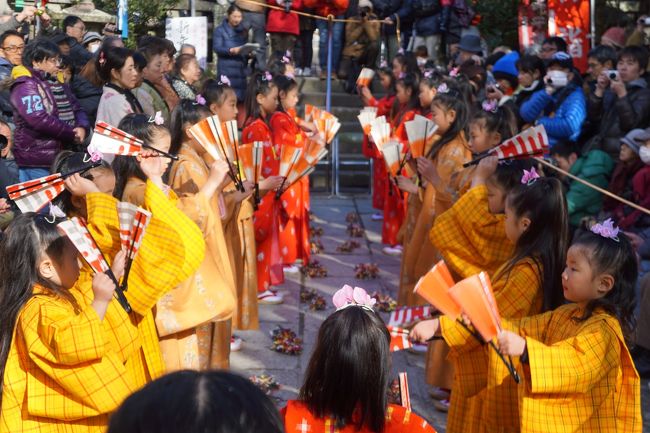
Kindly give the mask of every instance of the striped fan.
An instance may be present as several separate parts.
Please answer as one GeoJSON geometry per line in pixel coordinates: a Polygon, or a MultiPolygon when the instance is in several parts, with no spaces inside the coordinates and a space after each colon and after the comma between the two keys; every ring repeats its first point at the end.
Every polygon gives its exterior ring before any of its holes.
{"type": "Polygon", "coordinates": [[[126,291],[128,286],[128,277],[131,269],[131,265],[142,243],[146,228],[151,220],[153,214],[142,208],[126,202],[118,202],[117,206],[120,228],[120,236],[122,247],[127,253],[125,270],[122,285],[122,290],[126,291]]]}
{"type": "Polygon", "coordinates": [[[360,73],[356,83],[358,87],[368,87],[374,77],[375,73],[375,71],[371,69],[367,68],[363,68],[360,73]]]}
{"type": "Polygon", "coordinates": [[[405,408],[409,411],[411,410],[411,404],[407,372],[399,372],[398,375],[398,379],[400,390],[400,402],[401,406],[405,408]]]}
{"type": "Polygon", "coordinates": [[[279,176],[283,177],[287,177],[290,171],[300,157],[302,153],[302,148],[291,146],[283,146],[281,150],[280,166],[279,171],[279,176]]]}
{"type": "Polygon", "coordinates": [[[308,140],[303,151],[304,157],[310,164],[314,165],[318,160],[322,159],[321,153],[322,154],[324,150],[326,155],[327,152],[325,148],[325,143],[315,140],[308,140]]]}
{"type": "Polygon", "coordinates": [[[371,125],[370,135],[376,147],[380,151],[386,143],[390,140],[391,134],[391,126],[387,122],[385,116],[382,116],[375,118],[371,125]]]}
{"type": "Polygon", "coordinates": [[[399,173],[400,169],[401,162],[404,155],[403,152],[403,148],[402,144],[395,140],[391,140],[383,146],[381,151],[388,171],[393,177],[397,177],[399,173]]]}
{"type": "Polygon", "coordinates": [[[357,117],[363,129],[365,135],[369,135],[371,129],[372,123],[376,117],[376,111],[363,111],[363,109],[357,117]]]}
{"type": "Polygon", "coordinates": [[[434,135],[438,127],[434,122],[420,115],[416,115],[414,119],[405,123],[405,127],[409,143],[411,154],[413,158],[422,157],[433,144],[434,135]]]}
{"type": "Polygon", "coordinates": [[[391,338],[390,345],[390,351],[393,352],[412,348],[413,344],[410,339],[409,336],[410,331],[407,329],[391,326],[387,326],[391,338]]]}
{"type": "Polygon", "coordinates": [[[252,143],[243,144],[239,146],[239,155],[241,168],[245,178],[254,183],[257,184],[261,178],[263,143],[261,142],[254,142],[252,143]]]}
{"type": "Polygon", "coordinates": [[[495,148],[492,152],[496,154],[500,160],[504,159],[525,158],[537,156],[542,156],[549,150],[548,139],[545,129],[543,125],[539,125],[534,127],[526,129],[519,134],[507,140],[495,148]]]}
{"type": "Polygon", "coordinates": [[[94,132],[87,150],[90,155],[96,152],[103,154],[130,156],[137,156],[142,152],[142,148],[146,148],[155,151],[161,155],[174,160],[178,160],[178,157],[157,149],[132,135],[125,132],[120,129],[105,122],[100,121],[95,125],[94,132]]]}

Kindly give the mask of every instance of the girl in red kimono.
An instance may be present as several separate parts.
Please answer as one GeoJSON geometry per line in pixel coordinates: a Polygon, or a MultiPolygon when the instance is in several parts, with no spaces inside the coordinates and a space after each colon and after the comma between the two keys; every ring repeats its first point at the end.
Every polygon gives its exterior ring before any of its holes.
{"type": "Polygon", "coordinates": [[[280,204],[275,198],[272,192],[280,186],[282,179],[278,176],[279,168],[279,149],[274,145],[270,128],[267,122],[277,107],[278,90],[272,80],[270,72],[262,72],[252,77],[249,83],[245,100],[247,115],[242,135],[242,143],[250,143],[258,141],[264,142],[262,168],[262,176],[264,180],[260,182],[259,187],[261,199],[254,215],[254,225],[257,250],[258,302],[262,304],[278,304],[283,302],[282,295],[271,289],[272,285],[281,284],[284,280],[280,250],[279,225],[280,204]]]}
{"type": "MultiPolygon", "coordinates": [[[[387,171],[381,154],[367,135],[364,135],[362,147],[362,151],[365,156],[373,160],[373,173],[372,204],[373,208],[381,211],[372,215],[372,220],[377,221],[383,220],[383,216],[384,202],[386,190],[386,184],[388,180],[387,171]]],[[[359,89],[362,100],[365,106],[377,107],[377,117],[389,115],[395,99],[395,81],[390,69],[386,68],[382,68],[378,72],[381,84],[386,93],[384,97],[376,99],[368,87],[364,86],[359,89]]]]}
{"type": "MultiPolygon", "coordinates": [[[[392,135],[404,145],[408,147],[408,138],[406,132],[405,123],[413,119],[417,113],[420,105],[418,95],[419,94],[417,76],[408,73],[401,76],[396,82],[396,96],[390,116],[390,123],[392,127],[392,135]]],[[[382,251],[389,255],[402,255],[402,246],[398,234],[405,219],[407,198],[405,193],[400,190],[394,180],[390,179],[386,184],[386,196],[384,202],[384,219],[382,229],[382,242],[388,245],[382,251]]]]}
{"type": "MultiPolygon", "coordinates": [[[[280,243],[285,272],[297,273],[299,268],[292,266],[299,258],[305,264],[309,262],[310,252],[309,229],[309,182],[308,177],[303,177],[292,186],[284,185],[285,190],[279,200],[284,211],[280,223],[280,243]]],[[[291,78],[283,75],[274,77],[274,83],[278,89],[279,101],[278,109],[271,116],[270,125],[274,146],[281,152],[285,146],[304,148],[306,137],[296,120],[295,108],[299,99],[297,82],[291,78]]]]}

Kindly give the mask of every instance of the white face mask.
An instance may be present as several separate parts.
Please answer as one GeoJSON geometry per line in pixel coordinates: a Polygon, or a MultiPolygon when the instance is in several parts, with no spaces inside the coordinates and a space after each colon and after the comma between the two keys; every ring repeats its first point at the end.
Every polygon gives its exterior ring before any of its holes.
{"type": "Polygon", "coordinates": [[[650,165],[650,147],[645,145],[641,147],[640,146],[639,153],[640,158],[644,164],[650,165]]]}
{"type": "Polygon", "coordinates": [[[92,53],[94,53],[98,51],[101,45],[101,43],[95,43],[97,44],[93,44],[89,45],[88,50],[92,53]]]}
{"type": "Polygon", "coordinates": [[[557,70],[552,70],[547,73],[544,81],[547,85],[551,86],[556,89],[564,87],[568,84],[568,75],[566,72],[557,70]]]}

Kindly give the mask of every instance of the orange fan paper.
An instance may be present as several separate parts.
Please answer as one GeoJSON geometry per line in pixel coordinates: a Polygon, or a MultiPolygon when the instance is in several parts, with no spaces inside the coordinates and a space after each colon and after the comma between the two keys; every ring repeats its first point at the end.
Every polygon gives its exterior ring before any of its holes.
{"type": "Polygon", "coordinates": [[[501,329],[501,320],[488,276],[483,272],[473,276],[461,281],[449,290],[449,294],[462,309],[485,341],[490,341],[495,338],[501,329]]]}
{"type": "Polygon", "coordinates": [[[434,122],[421,115],[416,115],[414,119],[405,123],[405,127],[409,143],[411,154],[413,158],[422,157],[433,144],[435,133],[438,127],[434,122]]]}
{"type": "Polygon", "coordinates": [[[257,184],[262,177],[261,168],[262,170],[263,142],[256,142],[240,145],[238,150],[239,156],[240,166],[244,176],[248,180],[257,184]]]}
{"type": "Polygon", "coordinates": [[[393,177],[397,177],[399,173],[401,165],[401,162],[404,156],[404,149],[402,143],[395,140],[391,140],[383,146],[381,150],[387,169],[393,177]]]}
{"type": "Polygon", "coordinates": [[[386,120],[385,116],[381,116],[374,119],[371,124],[370,135],[376,147],[380,151],[386,143],[390,140],[391,136],[391,127],[386,120]]]}
{"type": "Polygon", "coordinates": [[[360,73],[359,75],[356,83],[358,87],[369,87],[370,84],[375,75],[375,71],[371,69],[367,68],[363,68],[360,73]]]}
{"type": "Polygon", "coordinates": [[[129,156],[136,156],[140,154],[144,145],[143,141],[105,122],[99,121],[95,126],[94,132],[87,150],[90,155],[96,153],[129,156]]]}
{"type": "Polygon", "coordinates": [[[507,140],[495,148],[493,151],[499,159],[526,158],[536,156],[542,156],[548,151],[549,147],[547,134],[543,125],[539,125],[534,127],[526,129],[519,134],[507,140]]]}
{"type": "Polygon", "coordinates": [[[426,274],[419,280],[415,287],[414,291],[441,312],[455,321],[461,315],[461,308],[457,302],[450,296],[449,290],[454,284],[453,279],[444,261],[441,260],[426,274]]]}
{"type": "Polygon", "coordinates": [[[312,122],[315,124],[318,131],[328,144],[333,140],[341,125],[337,117],[326,111],[309,104],[305,104],[305,120],[312,122]]]}
{"type": "Polygon", "coordinates": [[[376,107],[364,107],[360,112],[360,113],[357,117],[363,129],[365,135],[369,135],[372,127],[372,123],[377,116],[377,111],[376,107]]]}

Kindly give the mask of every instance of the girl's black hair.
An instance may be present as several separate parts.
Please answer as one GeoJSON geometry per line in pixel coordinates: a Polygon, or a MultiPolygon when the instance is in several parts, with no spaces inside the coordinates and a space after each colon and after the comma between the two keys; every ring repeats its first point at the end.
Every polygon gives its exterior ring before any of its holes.
{"type": "MultiPolygon", "coordinates": [[[[89,165],[90,155],[84,152],[76,152],[68,150],[64,150],[58,153],[50,169],[50,173],[64,173],[78,170],[89,165]]],[[[68,215],[74,214],[76,209],[72,202],[72,194],[66,189],[51,202],[68,215]]],[[[89,170],[79,174],[84,178],[88,179],[92,181],[93,177],[89,170]]],[[[107,162],[102,160],[100,167],[111,170],[110,166],[107,162]]]]}
{"type": "Polygon", "coordinates": [[[388,67],[382,67],[378,69],[378,74],[380,74],[388,76],[390,80],[390,85],[388,90],[387,91],[388,96],[394,96],[396,92],[395,86],[396,82],[396,81],[391,69],[388,67]]]}
{"type": "MultiPolygon", "coordinates": [[[[38,266],[44,252],[53,260],[57,261],[64,256],[67,238],[57,230],[57,224],[63,221],[62,219],[46,220],[46,215],[31,213],[26,213],[17,216],[10,224],[0,242],[0,390],[2,386],[7,360],[11,346],[14,329],[20,313],[23,307],[33,295],[33,286],[37,283],[49,289],[52,295],[67,300],[79,312],[79,307],[70,293],[63,288],[54,286],[39,276],[38,266]]],[[[2,397],[0,392],[0,406],[2,397]]]]}
{"type": "MultiPolygon", "coordinates": [[[[273,80],[274,83],[278,89],[279,92],[284,92],[286,96],[286,94],[296,88],[298,88],[298,84],[295,80],[284,75],[276,75],[273,80]]],[[[278,110],[285,112],[285,108],[282,105],[280,96],[278,98],[278,110]]]]}
{"type": "Polygon", "coordinates": [[[189,124],[192,125],[197,123],[201,120],[212,115],[210,111],[207,107],[189,99],[183,99],[174,109],[171,114],[170,126],[171,142],[169,153],[174,154],[178,153],[185,138],[185,124],[189,124]]]}
{"type": "Polygon", "coordinates": [[[285,430],[279,413],[274,404],[263,392],[248,380],[232,373],[223,371],[178,371],[164,376],[150,383],[127,398],[111,417],[107,433],[170,433],[185,432],[218,433],[284,433],[285,430]]]}
{"type": "Polygon", "coordinates": [[[414,53],[410,52],[405,53],[396,55],[393,60],[398,62],[405,70],[404,72],[408,74],[414,74],[417,78],[420,74],[420,70],[417,63],[417,58],[414,53]]]}
{"type": "Polygon", "coordinates": [[[531,74],[535,71],[539,71],[540,75],[539,79],[543,78],[546,72],[546,68],[543,60],[535,55],[523,55],[518,59],[516,63],[516,67],[519,72],[531,73],[531,74]]]}
{"type": "Polygon", "coordinates": [[[382,319],[375,313],[356,306],[352,306],[331,314],[323,323],[320,328],[315,349],[311,357],[299,398],[308,406],[312,414],[318,417],[334,417],[337,429],[353,423],[353,416],[358,410],[359,416],[356,425],[357,429],[367,428],[374,432],[382,432],[384,427],[387,399],[386,391],[390,373],[390,336],[382,319]]]}
{"type": "Polygon", "coordinates": [[[540,286],[543,290],[543,311],[549,311],[558,307],[564,302],[561,274],[565,264],[565,260],[568,243],[568,220],[567,207],[562,184],[557,178],[540,177],[527,184],[519,184],[512,189],[506,199],[507,206],[511,208],[517,218],[524,217],[530,218],[530,224],[525,232],[521,235],[516,244],[514,254],[496,278],[508,276],[517,263],[526,258],[532,259],[535,263],[541,276],[540,286]]]}
{"type": "Polygon", "coordinates": [[[281,60],[285,53],[274,53],[271,57],[267,63],[267,68],[271,74],[275,77],[282,75],[285,75],[287,68],[287,64],[281,60]]]}
{"type": "Polygon", "coordinates": [[[142,72],[144,68],[146,68],[147,64],[148,64],[147,60],[140,52],[134,51],[133,54],[134,65],[136,69],[140,72],[142,72]]]}
{"type": "Polygon", "coordinates": [[[243,13],[242,9],[238,6],[236,4],[232,3],[229,7],[226,12],[227,16],[229,16],[234,12],[238,11],[243,14],[243,13]]]}
{"type": "Polygon", "coordinates": [[[437,142],[431,148],[427,156],[430,159],[434,159],[442,147],[454,139],[460,134],[464,134],[464,130],[468,119],[467,106],[457,89],[450,87],[447,93],[438,92],[431,105],[436,106],[446,111],[450,110],[454,110],[456,114],[455,120],[437,142]]]}
{"type": "MultiPolygon", "coordinates": [[[[119,123],[118,128],[140,139],[146,143],[155,147],[153,140],[155,134],[164,131],[169,132],[165,126],[156,124],[151,122],[148,115],[131,113],[125,116],[119,123]]],[[[135,157],[130,156],[116,155],[112,165],[116,180],[115,190],[113,196],[119,200],[121,200],[129,178],[135,177],[143,181],[147,181],[147,177],[141,169],[135,157]]]]}
{"type": "Polygon", "coordinates": [[[111,82],[111,71],[114,69],[119,71],[123,68],[129,57],[133,58],[133,51],[127,48],[119,47],[108,47],[110,48],[100,50],[95,60],[95,66],[98,75],[105,84],[111,82]]]}
{"type": "MultiPolygon", "coordinates": [[[[396,80],[395,85],[402,85],[406,90],[411,89],[411,96],[405,107],[401,107],[401,105],[397,98],[394,100],[390,115],[393,120],[400,112],[402,117],[407,111],[417,109],[420,107],[419,98],[419,85],[418,78],[415,74],[407,73],[396,80]]],[[[398,118],[396,124],[401,123],[401,118],[398,118]]]]}
{"type": "Polygon", "coordinates": [[[538,165],[533,159],[522,159],[520,160],[512,160],[500,161],[495,172],[490,176],[490,180],[500,188],[507,194],[517,186],[521,184],[521,180],[524,170],[529,170],[538,165]]]}
{"type": "Polygon", "coordinates": [[[578,246],[582,248],[591,267],[593,277],[606,273],[614,277],[614,285],[604,297],[588,301],[583,316],[575,319],[581,322],[590,318],[598,308],[618,318],[626,340],[631,341],[634,334],[635,324],[634,311],[636,304],[636,296],[635,289],[638,273],[636,254],[633,247],[627,237],[623,233],[619,233],[616,239],[606,238],[590,231],[581,229],[577,231],[571,246],[578,246]]]}
{"type": "Polygon", "coordinates": [[[443,76],[438,70],[434,69],[425,69],[422,76],[420,80],[420,84],[424,83],[430,88],[436,88],[442,83],[443,76]]]}
{"type": "Polygon", "coordinates": [[[260,95],[266,96],[276,86],[272,79],[268,80],[265,73],[259,72],[254,74],[249,81],[246,92],[244,104],[246,109],[247,117],[246,123],[251,120],[262,118],[260,108],[257,102],[257,96],[260,95]]]}
{"type": "Polygon", "coordinates": [[[500,134],[502,142],[516,135],[517,131],[517,120],[515,115],[507,105],[496,107],[496,111],[493,112],[482,109],[475,110],[469,123],[484,121],[484,124],[487,131],[491,133],[496,132],[500,134]]]}
{"type": "Polygon", "coordinates": [[[60,50],[57,44],[48,39],[38,38],[27,44],[22,55],[23,64],[29,67],[32,67],[34,62],[42,62],[42,61],[60,56],[60,50]]]}

